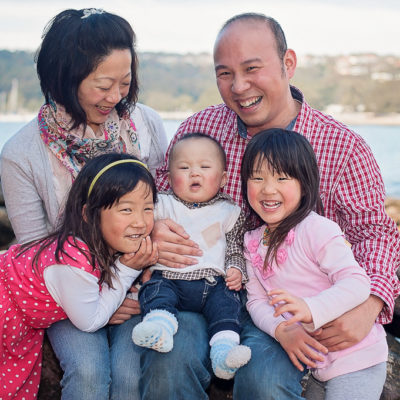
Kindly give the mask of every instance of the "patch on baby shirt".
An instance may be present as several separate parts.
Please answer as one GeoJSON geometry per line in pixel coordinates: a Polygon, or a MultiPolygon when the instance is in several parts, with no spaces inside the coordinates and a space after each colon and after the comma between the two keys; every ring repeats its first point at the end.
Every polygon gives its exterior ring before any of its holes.
{"type": "Polygon", "coordinates": [[[209,247],[210,248],[216,245],[218,241],[221,237],[221,232],[220,223],[216,222],[201,232],[203,238],[208,248],[209,247]]]}

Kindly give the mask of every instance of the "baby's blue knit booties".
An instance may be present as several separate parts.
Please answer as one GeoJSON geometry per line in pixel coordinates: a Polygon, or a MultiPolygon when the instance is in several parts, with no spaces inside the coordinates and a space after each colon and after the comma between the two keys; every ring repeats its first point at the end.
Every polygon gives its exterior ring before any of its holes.
{"type": "Polygon", "coordinates": [[[178,323],[174,315],[165,310],[153,310],[144,317],[143,321],[134,327],[132,334],[132,339],[135,344],[142,347],[153,349],[159,352],[168,352],[172,350],[173,346],[173,336],[177,331],[178,323]]]}
{"type": "Polygon", "coordinates": [[[219,378],[228,380],[233,378],[238,368],[248,363],[251,357],[251,350],[248,346],[240,345],[233,341],[233,340],[221,338],[214,343],[211,347],[210,356],[214,373],[219,378]]]}

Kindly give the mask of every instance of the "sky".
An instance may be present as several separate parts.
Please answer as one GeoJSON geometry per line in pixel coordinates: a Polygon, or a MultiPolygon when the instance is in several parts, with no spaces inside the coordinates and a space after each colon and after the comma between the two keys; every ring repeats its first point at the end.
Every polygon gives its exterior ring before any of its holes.
{"type": "Polygon", "coordinates": [[[181,53],[211,53],[215,38],[221,25],[233,15],[243,12],[260,12],[273,17],[278,20],[284,29],[289,47],[293,49],[299,54],[331,55],[369,52],[400,55],[400,0],[227,0],[54,0],[0,0],[0,49],[17,50],[36,50],[40,43],[43,30],[49,20],[59,12],[67,8],[82,8],[97,7],[124,17],[131,23],[137,36],[137,51],[181,53]]]}

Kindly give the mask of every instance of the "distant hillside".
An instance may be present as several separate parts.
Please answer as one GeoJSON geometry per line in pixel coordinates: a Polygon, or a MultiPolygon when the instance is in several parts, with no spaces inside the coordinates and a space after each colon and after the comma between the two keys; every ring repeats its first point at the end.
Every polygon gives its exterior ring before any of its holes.
{"type": "MultiPolygon", "coordinates": [[[[354,55],[332,57],[324,56],[307,56],[299,57],[297,70],[293,83],[304,92],[310,104],[320,109],[332,107],[340,111],[369,111],[379,114],[393,112],[400,113],[400,56],[380,56],[373,54],[356,54],[354,55]]],[[[160,111],[196,111],[208,105],[222,102],[216,87],[211,55],[206,53],[184,55],[160,53],[139,53],[139,61],[140,101],[160,111]]],[[[43,101],[35,69],[33,53],[20,51],[14,52],[3,50],[0,53],[0,113],[11,112],[36,111],[43,101]]]]}

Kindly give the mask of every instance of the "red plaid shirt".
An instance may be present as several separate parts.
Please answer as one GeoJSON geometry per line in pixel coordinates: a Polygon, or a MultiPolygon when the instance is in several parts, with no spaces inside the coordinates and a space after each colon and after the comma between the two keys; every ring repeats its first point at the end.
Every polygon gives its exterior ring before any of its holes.
{"type": "MultiPolygon", "coordinates": [[[[396,273],[400,260],[400,235],[395,224],[387,215],[384,208],[385,190],[379,168],[370,149],[362,137],[332,118],[310,107],[305,101],[301,92],[292,86],[292,96],[303,103],[293,130],[299,132],[309,140],[316,154],[320,172],[320,193],[326,216],[340,225],[347,240],[351,243],[353,252],[360,265],[365,269],[371,280],[371,293],[381,298],[386,304],[377,320],[381,323],[389,323],[392,319],[394,300],[400,293],[400,286],[396,273]]],[[[251,138],[247,136],[244,126],[235,113],[224,104],[206,108],[190,117],[181,124],[168,149],[164,165],[157,170],[157,181],[159,189],[164,190],[168,188],[167,173],[168,169],[167,162],[169,150],[179,137],[187,133],[198,132],[206,133],[219,141],[225,150],[227,157],[227,170],[229,179],[223,190],[243,207],[240,176],[241,160],[247,144],[251,138]]]]}

